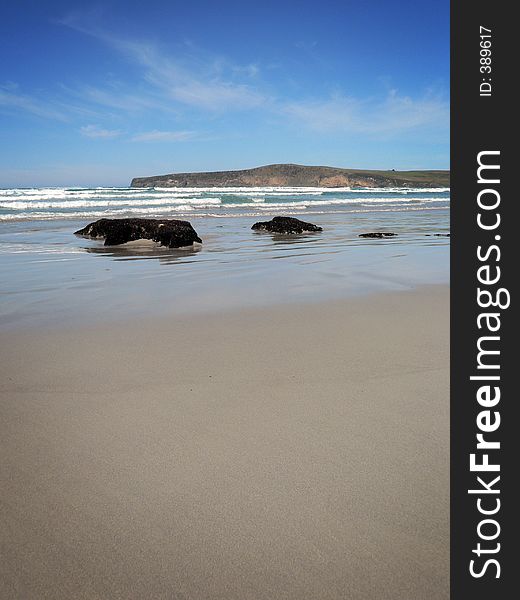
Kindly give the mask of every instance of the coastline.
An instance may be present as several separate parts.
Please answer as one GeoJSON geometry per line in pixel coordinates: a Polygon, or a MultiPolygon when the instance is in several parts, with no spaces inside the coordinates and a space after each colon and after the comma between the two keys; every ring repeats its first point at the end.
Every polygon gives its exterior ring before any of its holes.
{"type": "Polygon", "coordinates": [[[1,425],[4,550],[1,581],[5,598],[129,598],[238,599],[396,599],[409,598],[448,599],[449,587],[449,287],[434,284],[403,292],[384,291],[360,297],[201,314],[181,314],[47,330],[36,328],[4,332],[0,359],[2,379],[1,425]]]}
{"type": "Polygon", "coordinates": [[[0,228],[0,277],[6,284],[1,292],[0,331],[62,327],[83,323],[91,325],[175,314],[200,315],[271,306],[334,300],[388,291],[403,291],[427,284],[443,284],[449,282],[449,238],[432,235],[449,232],[449,214],[446,210],[418,211],[405,212],[326,214],[303,217],[324,228],[319,234],[284,236],[252,231],[250,226],[257,220],[246,216],[222,218],[195,217],[190,220],[204,244],[182,249],[170,249],[148,244],[105,247],[102,242],[77,237],[71,233],[87,224],[86,220],[2,224],[0,228]],[[391,239],[374,240],[359,238],[360,233],[381,229],[399,234],[391,239]]]}

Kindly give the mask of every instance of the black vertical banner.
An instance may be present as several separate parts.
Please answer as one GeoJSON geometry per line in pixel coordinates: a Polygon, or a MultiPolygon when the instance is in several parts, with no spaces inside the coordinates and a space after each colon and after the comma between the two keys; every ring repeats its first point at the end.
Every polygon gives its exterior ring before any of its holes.
{"type": "Polygon", "coordinates": [[[520,374],[514,327],[517,299],[513,286],[519,275],[519,243],[516,223],[520,199],[511,186],[520,173],[519,152],[513,149],[513,135],[518,135],[519,105],[513,114],[512,106],[517,94],[516,69],[508,68],[519,55],[512,2],[472,0],[452,0],[451,11],[451,219],[452,224],[451,271],[451,597],[455,600],[496,600],[515,597],[520,568],[517,564],[516,513],[520,507],[516,491],[519,470],[515,458],[520,432],[516,418],[516,406],[520,400],[514,381],[515,371],[520,374]]]}

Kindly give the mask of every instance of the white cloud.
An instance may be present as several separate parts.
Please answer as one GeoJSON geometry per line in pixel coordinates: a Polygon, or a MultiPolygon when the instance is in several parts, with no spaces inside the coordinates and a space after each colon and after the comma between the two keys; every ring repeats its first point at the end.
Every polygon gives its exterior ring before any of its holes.
{"type": "Polygon", "coordinates": [[[146,132],[136,135],[131,138],[131,141],[138,142],[164,142],[168,141],[179,142],[195,138],[195,132],[187,131],[164,131],[154,130],[152,131],[146,132]]]}
{"type": "Polygon", "coordinates": [[[11,90],[18,89],[15,85],[10,83],[7,87],[0,88],[0,108],[3,107],[9,110],[21,111],[42,118],[62,121],[66,121],[67,119],[63,112],[58,110],[48,103],[24,94],[13,93],[11,90]]]}
{"type": "Polygon", "coordinates": [[[359,101],[352,98],[338,97],[334,97],[326,100],[303,100],[289,103],[281,108],[281,113],[287,115],[297,122],[311,129],[321,132],[325,132],[336,131],[340,129],[344,131],[356,128],[356,113],[359,109],[359,101]]]}
{"type": "MultiPolygon", "coordinates": [[[[195,64],[185,64],[180,60],[165,56],[154,46],[140,42],[116,40],[112,39],[112,44],[118,49],[144,68],[144,77],[146,81],[164,93],[168,97],[186,105],[213,111],[243,110],[259,107],[267,102],[267,98],[261,92],[245,83],[237,82],[225,77],[221,72],[221,67],[211,60],[195,64]]],[[[237,74],[236,66],[230,70],[237,74]]]]}
{"type": "Polygon", "coordinates": [[[167,55],[155,44],[145,41],[138,41],[117,36],[96,27],[87,27],[78,16],[72,15],[59,21],[64,25],[102,41],[116,50],[130,62],[142,68],[144,80],[165,97],[189,106],[211,111],[245,110],[260,107],[268,101],[267,97],[248,82],[237,81],[237,77],[244,75],[250,79],[258,73],[258,64],[237,65],[208,56],[202,56],[196,60],[192,57],[175,57],[167,55]]]}
{"type": "Polygon", "coordinates": [[[234,73],[244,74],[248,76],[249,78],[253,78],[259,75],[260,71],[259,64],[251,63],[246,65],[232,65],[231,68],[234,73]]]}
{"type": "Polygon", "coordinates": [[[159,110],[165,112],[169,112],[173,111],[173,107],[159,98],[146,94],[127,93],[119,88],[119,86],[104,89],[97,87],[88,85],[76,90],[69,90],[74,96],[95,104],[130,113],[150,110],[154,111],[159,110]]]}
{"type": "Polygon", "coordinates": [[[312,130],[323,133],[339,132],[344,133],[364,133],[370,135],[390,136],[413,130],[420,130],[426,128],[439,128],[446,130],[449,124],[449,103],[441,97],[430,94],[417,98],[401,95],[395,90],[391,90],[384,99],[365,99],[336,95],[326,99],[308,100],[286,103],[280,111],[296,122],[312,130]]]}
{"type": "MultiPolygon", "coordinates": [[[[139,111],[149,116],[159,112],[175,119],[176,124],[187,117],[205,118],[255,109],[272,124],[274,116],[293,128],[304,128],[324,135],[345,134],[361,134],[381,139],[399,135],[432,133],[438,138],[447,139],[449,123],[449,103],[443,96],[429,92],[421,96],[403,95],[394,89],[376,97],[351,96],[341,93],[325,97],[302,97],[296,100],[281,99],[262,88],[258,65],[254,63],[237,64],[219,56],[211,56],[190,45],[177,45],[177,52],[166,52],[156,44],[114,35],[97,26],[87,25],[88,18],[76,15],[62,19],[62,24],[105,43],[121,55],[140,72],[140,77],[134,77],[131,84],[114,81],[101,86],[83,85],[73,89],[61,87],[62,99],[43,101],[20,93],[15,84],[0,85],[0,108],[23,111],[37,116],[64,121],[76,119],[93,122],[106,120],[107,107],[114,119],[134,117],[139,111]]],[[[190,131],[176,131],[176,125],[172,125],[172,130],[155,130],[137,134],[128,139],[134,141],[180,141],[197,137],[190,131]]],[[[93,138],[112,138],[122,135],[122,131],[105,129],[88,124],[80,129],[82,135],[93,138]]],[[[301,46],[314,47],[313,41],[301,46]]]]}
{"type": "Polygon", "coordinates": [[[91,138],[101,138],[108,139],[118,137],[121,135],[121,131],[117,130],[112,130],[104,129],[96,125],[88,125],[80,128],[80,132],[83,136],[91,138]]]}

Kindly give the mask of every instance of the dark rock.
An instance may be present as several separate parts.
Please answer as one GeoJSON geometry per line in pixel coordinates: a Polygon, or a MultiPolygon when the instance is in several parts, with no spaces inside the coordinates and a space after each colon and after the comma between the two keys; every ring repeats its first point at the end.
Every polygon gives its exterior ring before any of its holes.
{"type": "Polygon", "coordinates": [[[322,231],[322,228],[313,224],[304,222],[296,218],[276,216],[271,221],[259,222],[255,223],[252,227],[253,230],[262,230],[274,233],[287,234],[296,234],[306,232],[315,232],[322,231]]]}
{"type": "Polygon", "coordinates": [[[369,233],[359,234],[359,237],[366,238],[378,238],[393,237],[397,236],[397,234],[389,232],[371,232],[369,233]]]}
{"type": "Polygon", "coordinates": [[[108,219],[104,218],[91,223],[84,228],[75,232],[75,235],[91,238],[105,238],[104,246],[118,245],[141,239],[148,239],[171,248],[177,248],[191,245],[195,242],[203,243],[189,222],[178,220],[170,220],[135,218],[119,219],[108,219]]]}

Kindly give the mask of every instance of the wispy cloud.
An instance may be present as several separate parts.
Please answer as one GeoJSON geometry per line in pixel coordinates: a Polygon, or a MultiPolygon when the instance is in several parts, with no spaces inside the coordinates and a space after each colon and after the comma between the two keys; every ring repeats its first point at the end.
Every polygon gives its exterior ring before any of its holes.
{"type": "Polygon", "coordinates": [[[254,63],[251,63],[246,65],[232,65],[231,68],[234,73],[243,74],[247,75],[250,78],[254,78],[258,76],[260,72],[260,68],[258,64],[254,63]]]}
{"type": "Polygon", "coordinates": [[[253,77],[260,71],[257,64],[237,65],[209,56],[202,56],[197,59],[186,57],[172,56],[162,50],[155,44],[148,41],[129,39],[110,33],[96,26],[89,26],[77,15],[70,15],[60,21],[63,25],[100,40],[117,51],[131,63],[142,69],[143,79],[155,89],[160,91],[167,98],[185,105],[211,111],[247,110],[265,105],[269,100],[267,96],[249,83],[238,80],[242,76],[253,77]]]}
{"type": "Polygon", "coordinates": [[[335,132],[344,133],[360,133],[370,135],[389,136],[426,128],[447,128],[449,121],[449,103],[440,96],[429,94],[419,98],[401,95],[396,90],[392,90],[382,99],[372,98],[364,99],[340,95],[336,95],[326,99],[308,100],[287,103],[282,108],[282,112],[296,122],[316,132],[327,133],[335,132]]]}
{"type": "Polygon", "coordinates": [[[135,113],[143,111],[148,111],[175,112],[174,107],[169,103],[160,97],[154,96],[148,93],[134,93],[125,91],[121,85],[113,85],[104,89],[103,88],[90,85],[84,85],[77,89],[68,89],[68,92],[75,97],[90,104],[97,105],[113,109],[127,113],[135,113]]]}
{"type": "MultiPolygon", "coordinates": [[[[0,110],[21,112],[42,118],[71,123],[85,137],[103,139],[121,138],[132,142],[177,142],[201,138],[190,129],[209,119],[212,124],[222,115],[236,115],[243,111],[256,111],[256,116],[270,123],[283,121],[285,128],[304,129],[327,136],[338,134],[356,134],[382,139],[402,135],[432,131],[445,138],[449,124],[449,104],[442,94],[428,92],[420,96],[406,95],[394,89],[372,97],[352,96],[340,91],[334,95],[288,99],[285,90],[275,93],[263,83],[258,62],[239,64],[224,57],[209,54],[190,44],[180,44],[167,51],[156,43],[116,35],[103,28],[100,15],[88,16],[76,14],[61,19],[61,24],[105,44],[126,60],[136,74],[131,83],[114,80],[101,83],[75,85],[58,85],[53,96],[39,91],[31,95],[22,93],[14,83],[0,84],[0,110]],[[154,115],[161,113],[160,128],[139,133],[139,127],[154,127],[154,115]],[[91,124],[80,127],[80,123],[117,123],[121,130],[91,124]]],[[[296,43],[301,50],[312,51],[317,42],[312,41],[296,43]]],[[[211,135],[206,123],[203,128],[211,135]]]]}
{"type": "Polygon", "coordinates": [[[10,83],[5,87],[0,87],[0,108],[7,109],[13,111],[27,113],[31,115],[47,119],[51,119],[59,121],[67,121],[66,115],[49,103],[30,96],[26,94],[16,93],[12,90],[17,90],[17,85],[10,83]]]}
{"type": "Polygon", "coordinates": [[[308,50],[310,50],[315,49],[318,43],[316,40],[301,40],[294,43],[295,47],[299,49],[308,50]]]}
{"type": "MultiPolygon", "coordinates": [[[[144,43],[126,40],[111,40],[112,44],[144,69],[144,79],[150,84],[164,93],[168,98],[186,105],[206,110],[216,111],[244,110],[261,107],[267,103],[268,98],[257,89],[246,83],[235,81],[221,72],[221,66],[210,59],[196,64],[186,65],[181,60],[166,56],[155,46],[144,43]]],[[[230,68],[230,76],[242,72],[238,66],[230,68]]],[[[246,66],[245,70],[250,74],[252,66],[246,66]]]]}
{"type": "Polygon", "coordinates": [[[91,124],[92,125],[87,125],[80,128],[80,132],[83,136],[91,138],[102,138],[107,139],[119,137],[123,133],[119,130],[110,130],[102,128],[99,126],[91,124]]]}
{"type": "Polygon", "coordinates": [[[164,131],[155,130],[146,132],[135,135],[131,138],[131,141],[138,142],[180,142],[192,139],[196,136],[196,132],[186,131],[164,131]]]}

